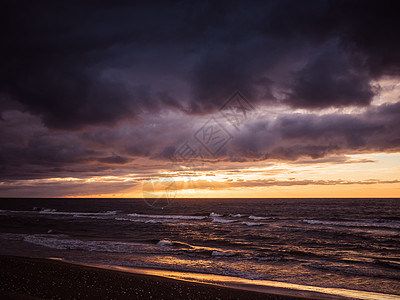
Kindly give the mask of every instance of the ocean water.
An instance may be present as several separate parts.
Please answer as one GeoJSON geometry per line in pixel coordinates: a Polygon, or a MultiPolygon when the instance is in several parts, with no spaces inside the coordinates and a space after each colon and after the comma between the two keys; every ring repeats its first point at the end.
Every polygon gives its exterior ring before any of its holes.
{"type": "Polygon", "coordinates": [[[233,276],[245,279],[274,281],[327,288],[340,288],[400,295],[400,199],[178,199],[163,209],[148,206],[142,199],[0,199],[0,254],[20,255],[38,257],[54,257],[77,262],[85,263],[233,276]]]}

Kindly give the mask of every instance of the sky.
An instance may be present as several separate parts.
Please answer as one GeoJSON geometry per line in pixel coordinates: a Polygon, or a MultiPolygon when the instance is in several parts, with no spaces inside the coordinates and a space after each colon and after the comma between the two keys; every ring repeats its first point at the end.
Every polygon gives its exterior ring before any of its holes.
{"type": "Polygon", "coordinates": [[[395,1],[314,1],[273,1],[170,1],[115,1],[111,2],[37,1],[30,3],[7,2],[1,4],[0,87],[0,197],[184,197],[400,197],[400,19],[395,1]]]}

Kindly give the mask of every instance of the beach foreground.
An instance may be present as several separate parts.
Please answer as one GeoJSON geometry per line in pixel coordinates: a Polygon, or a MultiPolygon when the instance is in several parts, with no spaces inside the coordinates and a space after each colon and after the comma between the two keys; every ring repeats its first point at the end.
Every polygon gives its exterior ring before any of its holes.
{"type": "Polygon", "coordinates": [[[303,299],[305,298],[255,292],[212,285],[187,282],[155,276],[128,273],[78,265],[46,259],[6,256],[0,256],[0,299],[7,299],[95,299],[303,299]]]}

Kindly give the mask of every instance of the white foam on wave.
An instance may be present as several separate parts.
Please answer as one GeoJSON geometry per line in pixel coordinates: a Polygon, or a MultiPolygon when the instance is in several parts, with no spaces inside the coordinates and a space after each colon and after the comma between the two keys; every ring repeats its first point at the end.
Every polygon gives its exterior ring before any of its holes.
{"type": "Polygon", "coordinates": [[[147,220],[143,223],[151,223],[149,224],[161,223],[157,220],[147,220]]]}
{"type": "Polygon", "coordinates": [[[226,219],[218,217],[214,217],[212,221],[214,223],[231,223],[236,221],[234,220],[226,219]]]}
{"type": "Polygon", "coordinates": [[[229,215],[230,217],[239,218],[244,216],[241,214],[231,214],[229,215]]]}
{"type": "Polygon", "coordinates": [[[197,249],[189,244],[162,239],[155,244],[127,242],[96,240],[82,240],[74,239],[67,235],[63,234],[32,234],[34,235],[12,236],[4,236],[4,238],[10,239],[21,240],[33,244],[49,248],[60,250],[76,250],[94,252],[125,253],[130,253],[159,254],[165,251],[171,251],[186,249],[197,249]]]}
{"type": "Polygon", "coordinates": [[[223,217],[221,216],[223,215],[219,214],[212,212],[212,214],[211,212],[209,216],[212,217],[223,217]]]}
{"type": "Polygon", "coordinates": [[[49,235],[36,234],[25,236],[23,240],[26,242],[50,248],[54,249],[63,250],[80,250],[98,252],[126,253],[132,253],[143,252],[148,253],[152,251],[155,252],[155,248],[150,245],[138,243],[128,242],[104,241],[85,241],[73,239],[68,238],[68,236],[63,234],[57,234],[49,235]]]}
{"type": "Polygon", "coordinates": [[[56,212],[57,210],[56,209],[46,208],[42,208],[41,211],[42,212],[44,213],[49,212],[56,212]]]}
{"type": "Polygon", "coordinates": [[[162,246],[173,246],[173,242],[168,240],[160,240],[157,244],[157,245],[162,246]]]}
{"type": "Polygon", "coordinates": [[[201,220],[206,218],[206,216],[200,216],[180,215],[154,215],[142,214],[133,213],[127,215],[131,217],[142,218],[162,219],[167,219],[186,220],[201,220]]]}
{"type": "Polygon", "coordinates": [[[252,226],[261,226],[265,224],[260,223],[246,222],[242,222],[243,225],[252,226]]]}
{"type": "Polygon", "coordinates": [[[330,225],[333,223],[331,222],[324,221],[314,220],[310,220],[304,219],[306,220],[301,220],[305,223],[312,224],[330,225]]]}
{"type": "Polygon", "coordinates": [[[271,218],[267,217],[264,217],[252,216],[252,215],[248,217],[249,219],[256,220],[267,220],[271,218]]]}
{"type": "Polygon", "coordinates": [[[114,215],[118,213],[118,211],[107,211],[103,214],[112,215],[114,215]]]}
{"type": "Polygon", "coordinates": [[[135,218],[131,218],[117,217],[113,219],[119,221],[128,221],[138,223],[148,223],[153,224],[158,223],[162,223],[163,220],[160,219],[156,220],[151,219],[135,218]]]}
{"type": "Polygon", "coordinates": [[[96,212],[69,212],[59,211],[52,209],[46,209],[40,211],[39,214],[61,215],[71,215],[75,217],[98,216],[107,216],[116,215],[117,211],[96,212]]]}

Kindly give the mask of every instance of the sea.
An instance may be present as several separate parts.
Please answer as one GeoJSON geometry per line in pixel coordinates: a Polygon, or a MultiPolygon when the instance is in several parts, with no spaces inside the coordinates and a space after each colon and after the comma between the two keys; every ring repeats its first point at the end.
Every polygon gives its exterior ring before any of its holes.
{"type": "Polygon", "coordinates": [[[274,282],[340,290],[373,292],[370,299],[384,299],[383,295],[400,296],[400,199],[232,199],[176,199],[167,205],[158,207],[142,199],[79,199],[75,198],[41,199],[2,199],[0,201],[0,254],[60,259],[77,263],[172,271],[177,273],[217,275],[246,280],[253,283],[274,282]]]}

